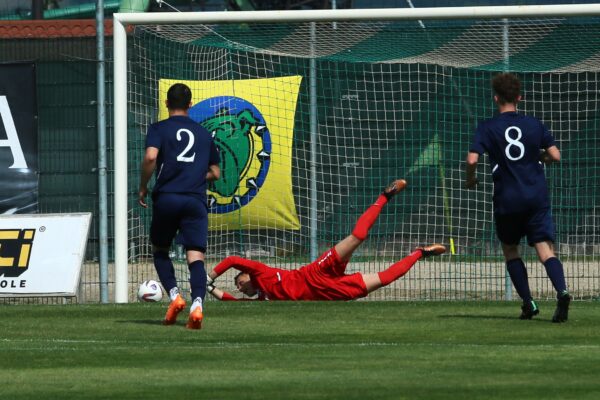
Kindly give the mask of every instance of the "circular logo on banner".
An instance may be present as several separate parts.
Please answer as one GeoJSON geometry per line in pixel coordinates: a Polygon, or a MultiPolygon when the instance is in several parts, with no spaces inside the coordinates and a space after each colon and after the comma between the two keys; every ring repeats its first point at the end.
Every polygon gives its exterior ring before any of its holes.
{"type": "Polygon", "coordinates": [[[228,213],[239,209],[249,203],[258,193],[265,181],[269,170],[271,150],[272,146],[270,134],[263,116],[254,105],[243,99],[231,96],[220,96],[204,100],[193,106],[189,111],[190,118],[204,126],[212,135],[220,153],[221,160],[220,164],[221,178],[209,184],[208,203],[210,212],[219,214],[228,213]]]}

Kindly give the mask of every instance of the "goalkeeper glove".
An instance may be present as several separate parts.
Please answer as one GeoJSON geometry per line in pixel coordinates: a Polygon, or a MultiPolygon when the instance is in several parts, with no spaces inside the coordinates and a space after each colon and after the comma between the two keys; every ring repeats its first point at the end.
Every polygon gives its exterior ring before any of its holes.
{"type": "Polygon", "coordinates": [[[209,284],[208,286],[207,284],[207,290],[209,294],[213,294],[212,293],[216,288],[213,284],[209,284]]]}
{"type": "Polygon", "coordinates": [[[207,274],[207,286],[210,285],[212,285],[214,282],[214,280],[210,277],[208,273],[207,274]]]}

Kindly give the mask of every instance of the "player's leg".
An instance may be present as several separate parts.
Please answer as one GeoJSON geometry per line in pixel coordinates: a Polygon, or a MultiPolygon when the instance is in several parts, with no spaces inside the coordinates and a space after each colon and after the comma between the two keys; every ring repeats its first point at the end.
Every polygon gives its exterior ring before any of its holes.
{"type": "Polygon", "coordinates": [[[560,260],[556,256],[554,251],[555,229],[551,213],[550,208],[545,208],[533,214],[529,222],[527,236],[529,244],[534,246],[540,261],[545,267],[547,274],[553,285],[557,293],[557,306],[553,318],[553,322],[566,322],[568,319],[568,311],[571,297],[567,289],[563,266],[560,260]]]}
{"type": "Polygon", "coordinates": [[[532,297],[529,285],[527,270],[519,251],[519,243],[525,232],[525,225],[527,220],[527,216],[523,214],[512,214],[508,215],[495,215],[496,228],[497,234],[502,246],[502,249],[506,263],[506,267],[514,287],[521,298],[523,302],[521,307],[522,311],[519,319],[530,319],[539,313],[539,307],[532,297]]]}
{"type": "Polygon", "coordinates": [[[410,255],[395,263],[385,270],[374,274],[363,274],[363,277],[368,293],[388,285],[406,274],[414,265],[419,259],[441,254],[445,253],[446,249],[442,244],[434,244],[433,245],[416,248],[410,255]]]}
{"type": "MultiPolygon", "coordinates": [[[[345,238],[336,244],[334,247],[339,257],[340,261],[347,265],[348,261],[350,260],[353,253],[363,242],[365,240],[358,239],[355,235],[350,235],[345,238]]],[[[343,273],[343,271],[340,272],[343,273]]]]}
{"type": "Polygon", "coordinates": [[[555,256],[553,243],[549,241],[544,241],[540,242],[534,243],[534,247],[542,264],[543,264],[550,279],[557,293],[557,298],[567,291],[567,287],[562,262],[555,256]]]}
{"type": "Polygon", "coordinates": [[[519,252],[518,245],[502,243],[502,248],[506,262],[506,267],[512,282],[518,294],[521,298],[523,302],[521,307],[522,311],[519,319],[532,319],[533,316],[539,314],[539,307],[532,297],[528,281],[528,275],[527,270],[519,252]]]}
{"type": "Polygon", "coordinates": [[[567,289],[563,266],[560,260],[555,255],[552,242],[548,241],[544,241],[533,244],[540,260],[544,266],[549,277],[557,293],[557,305],[553,316],[552,321],[557,323],[562,322],[566,322],[568,319],[568,314],[571,296],[567,289]]]}
{"type": "Polygon", "coordinates": [[[207,276],[204,263],[205,253],[204,248],[186,247],[188,267],[190,274],[189,283],[190,281],[191,295],[193,300],[190,309],[190,313],[186,327],[190,329],[200,329],[201,327],[204,315],[203,303],[206,292],[207,276]]]}
{"type": "Polygon", "coordinates": [[[335,247],[336,251],[342,262],[348,262],[354,252],[367,237],[369,231],[377,219],[386,203],[395,195],[404,189],[407,184],[405,180],[400,179],[393,182],[383,190],[382,194],[376,200],[358,219],[352,232],[352,234],[341,241],[335,247]]]}
{"type": "Polygon", "coordinates": [[[522,311],[519,317],[521,319],[530,319],[539,313],[539,307],[532,297],[528,281],[528,275],[527,270],[518,250],[518,245],[502,243],[502,248],[506,262],[506,267],[512,282],[518,294],[521,298],[523,302],[521,307],[522,311]]]}
{"type": "Polygon", "coordinates": [[[177,231],[179,218],[179,205],[177,197],[169,194],[160,194],[154,198],[153,205],[153,214],[150,231],[151,241],[153,244],[153,259],[156,271],[163,286],[169,295],[171,301],[164,319],[164,324],[169,325],[176,323],[177,314],[185,308],[185,301],[180,294],[177,284],[173,264],[169,256],[169,250],[173,239],[177,231]]]}
{"type": "Polygon", "coordinates": [[[200,200],[190,196],[185,208],[185,214],[180,224],[180,240],[186,249],[188,268],[190,273],[189,278],[192,301],[189,318],[186,327],[190,329],[200,329],[204,315],[203,302],[205,298],[207,278],[204,261],[207,243],[208,227],[208,213],[205,204],[200,200]]]}

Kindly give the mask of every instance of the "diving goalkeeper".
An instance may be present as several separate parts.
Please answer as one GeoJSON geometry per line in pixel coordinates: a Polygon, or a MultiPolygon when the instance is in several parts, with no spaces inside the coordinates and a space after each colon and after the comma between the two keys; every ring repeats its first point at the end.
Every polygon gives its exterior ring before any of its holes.
{"type": "Polygon", "coordinates": [[[232,267],[241,272],[234,278],[237,289],[245,295],[254,298],[245,300],[351,300],[367,296],[371,292],[387,285],[406,274],[419,259],[433,255],[443,254],[446,250],[444,246],[439,244],[416,248],[414,252],[381,272],[365,274],[361,273],[346,274],[345,270],[353,253],[367,237],[368,232],[378,217],[385,204],[395,195],[406,187],[406,181],[401,179],[392,182],[358,220],[351,234],[324,253],[313,262],[298,269],[288,270],[270,267],[262,263],[235,256],[227,257],[208,274],[208,291],[218,300],[239,300],[232,295],[215,287],[214,280],[232,267]]]}

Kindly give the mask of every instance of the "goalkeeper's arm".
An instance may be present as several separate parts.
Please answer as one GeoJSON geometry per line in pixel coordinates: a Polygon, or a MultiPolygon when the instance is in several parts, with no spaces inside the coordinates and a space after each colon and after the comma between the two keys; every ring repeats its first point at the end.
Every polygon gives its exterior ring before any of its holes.
{"type": "Polygon", "coordinates": [[[207,292],[209,293],[214,297],[219,300],[226,301],[232,301],[239,300],[230,294],[218,288],[213,284],[209,284],[208,286],[207,284],[207,292]]]}
{"type": "Polygon", "coordinates": [[[221,275],[231,268],[233,268],[239,271],[245,272],[251,275],[265,270],[269,268],[269,267],[261,263],[256,261],[250,260],[237,256],[228,256],[215,266],[212,271],[208,274],[208,278],[214,280],[221,275]]]}
{"type": "Polygon", "coordinates": [[[216,274],[212,271],[209,273],[207,273],[207,287],[214,284],[214,280],[216,279],[216,274]]]}

